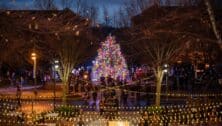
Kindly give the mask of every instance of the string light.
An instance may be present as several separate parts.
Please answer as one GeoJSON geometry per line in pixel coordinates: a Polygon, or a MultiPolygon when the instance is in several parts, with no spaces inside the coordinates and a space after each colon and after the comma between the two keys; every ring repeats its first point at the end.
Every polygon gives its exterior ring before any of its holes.
{"type": "Polygon", "coordinates": [[[110,35],[110,36],[107,37],[105,41],[101,43],[101,47],[102,48],[98,49],[98,55],[95,60],[93,65],[92,72],[92,80],[95,81],[96,81],[100,80],[100,77],[106,77],[110,76],[111,78],[116,79],[118,78],[122,80],[126,79],[128,75],[127,65],[125,59],[122,55],[119,44],[116,43],[115,38],[110,35]]]}
{"type": "Polygon", "coordinates": [[[10,15],[11,12],[10,11],[6,11],[6,14],[9,15],[10,15]]]}
{"type": "Polygon", "coordinates": [[[80,32],[78,31],[76,31],[75,35],[78,36],[79,36],[80,32]]]}

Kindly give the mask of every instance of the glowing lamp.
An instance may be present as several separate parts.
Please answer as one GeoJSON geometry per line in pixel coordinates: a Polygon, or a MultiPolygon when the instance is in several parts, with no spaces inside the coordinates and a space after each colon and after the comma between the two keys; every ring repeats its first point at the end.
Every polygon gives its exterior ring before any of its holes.
{"type": "Polygon", "coordinates": [[[164,69],[163,72],[166,73],[169,71],[166,69],[164,69]]]}
{"type": "Polygon", "coordinates": [[[180,60],[178,60],[177,63],[180,64],[183,62],[180,60]]]}
{"type": "Polygon", "coordinates": [[[59,67],[59,65],[55,65],[55,69],[58,69],[59,67]]]}
{"type": "Polygon", "coordinates": [[[36,57],[31,57],[32,60],[36,60],[36,57]]]}
{"type": "Polygon", "coordinates": [[[209,64],[205,64],[205,68],[209,68],[211,66],[209,64]]]}
{"type": "Polygon", "coordinates": [[[53,61],[57,64],[60,62],[57,60],[53,61]]]}
{"type": "Polygon", "coordinates": [[[32,52],[34,53],[31,53],[31,58],[32,60],[36,60],[36,53],[32,52]]]}
{"type": "Polygon", "coordinates": [[[32,56],[36,56],[36,53],[33,52],[31,55],[32,56]]]}
{"type": "Polygon", "coordinates": [[[86,79],[88,78],[88,75],[86,74],[84,74],[83,78],[86,79]]]}

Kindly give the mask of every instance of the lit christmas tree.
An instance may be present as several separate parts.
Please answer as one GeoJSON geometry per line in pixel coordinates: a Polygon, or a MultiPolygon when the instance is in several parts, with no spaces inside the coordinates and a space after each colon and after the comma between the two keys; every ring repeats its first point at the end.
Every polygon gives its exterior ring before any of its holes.
{"type": "Polygon", "coordinates": [[[116,43],[115,38],[110,35],[106,38],[105,42],[103,42],[101,43],[101,47],[102,48],[98,49],[98,55],[93,63],[92,74],[92,80],[95,81],[99,81],[100,79],[100,77],[107,77],[109,76],[114,79],[120,78],[118,79],[123,80],[128,76],[128,72],[127,65],[125,59],[122,54],[120,48],[119,44],[116,43]]]}

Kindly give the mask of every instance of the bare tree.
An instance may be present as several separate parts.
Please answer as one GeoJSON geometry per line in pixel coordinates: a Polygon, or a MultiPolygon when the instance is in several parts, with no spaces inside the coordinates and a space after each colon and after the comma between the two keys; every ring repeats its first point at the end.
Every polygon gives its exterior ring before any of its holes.
{"type": "Polygon", "coordinates": [[[140,13],[144,10],[148,8],[150,6],[149,1],[150,0],[131,0],[127,2],[123,5],[125,9],[126,10],[128,15],[131,17],[136,15],[140,13]]]}
{"type": "MultiPolygon", "coordinates": [[[[125,7],[126,14],[130,17],[134,16],[139,13],[140,13],[142,9],[141,10],[141,6],[136,2],[138,1],[133,0],[126,2],[123,6],[124,9],[125,7]]],[[[142,3],[141,5],[143,5],[142,3]]]]}
{"type": "Polygon", "coordinates": [[[110,25],[110,21],[111,17],[110,17],[107,9],[104,5],[103,10],[103,15],[104,23],[106,26],[110,25]]]}
{"type": "Polygon", "coordinates": [[[98,16],[98,8],[96,6],[92,5],[93,6],[89,6],[88,10],[88,14],[87,18],[91,19],[92,21],[92,25],[94,25],[95,27],[98,16]]]}
{"type": "Polygon", "coordinates": [[[75,4],[76,4],[76,12],[80,14],[82,16],[86,18],[91,19],[92,23],[92,25],[96,25],[96,22],[98,18],[98,7],[94,5],[88,5],[86,1],[78,0],[77,0],[75,4]]]}
{"type": "Polygon", "coordinates": [[[176,56],[181,49],[179,45],[178,47],[178,43],[165,41],[152,41],[154,42],[145,41],[141,46],[142,49],[144,53],[147,57],[150,57],[150,63],[153,69],[155,77],[156,77],[156,92],[155,105],[159,106],[160,105],[161,91],[162,80],[164,75],[163,65],[165,64],[169,64],[176,56]]]}
{"type": "Polygon", "coordinates": [[[82,0],[76,0],[76,12],[79,13],[80,13],[80,12],[81,8],[80,10],[82,4],[82,0]]]}
{"type": "Polygon", "coordinates": [[[79,10],[80,15],[84,17],[88,17],[89,13],[88,7],[89,8],[88,4],[86,2],[82,2],[80,7],[79,10]]]}
{"type": "Polygon", "coordinates": [[[118,20],[116,15],[114,14],[112,17],[112,26],[117,28],[118,26],[119,28],[118,24],[118,20]]]}
{"type": "Polygon", "coordinates": [[[34,0],[34,4],[36,8],[43,10],[53,10],[57,9],[56,4],[55,6],[55,1],[53,0],[34,0]]]}
{"type": "Polygon", "coordinates": [[[156,91],[155,95],[155,105],[158,106],[160,105],[161,95],[161,89],[162,81],[164,74],[164,70],[163,68],[164,64],[169,64],[174,62],[174,60],[178,58],[179,52],[183,51],[183,49],[181,44],[183,43],[179,41],[181,39],[177,39],[175,38],[172,42],[172,40],[169,35],[163,34],[159,38],[160,34],[152,33],[148,27],[145,24],[137,29],[132,30],[134,31],[129,31],[129,32],[136,43],[132,45],[136,48],[135,49],[140,51],[139,53],[148,58],[147,63],[152,67],[155,78],[156,91]]]}
{"type": "Polygon", "coordinates": [[[74,1],[72,0],[61,0],[61,4],[63,8],[63,9],[68,8],[70,8],[72,4],[74,1]]]}
{"type": "Polygon", "coordinates": [[[116,21],[115,22],[117,25],[117,27],[129,27],[131,22],[131,16],[124,10],[125,9],[120,7],[116,15],[115,14],[116,18],[115,16],[116,20],[115,18],[116,21]]]}
{"type": "Polygon", "coordinates": [[[136,4],[139,8],[141,12],[142,11],[146,9],[150,6],[149,4],[149,0],[137,0],[136,3],[136,4]]]}
{"type": "Polygon", "coordinates": [[[90,6],[88,5],[86,1],[78,0],[76,1],[77,11],[76,9],[77,13],[78,13],[82,16],[85,17],[89,17],[89,10],[90,6]]]}
{"type": "Polygon", "coordinates": [[[130,0],[126,2],[125,2],[123,6],[119,8],[118,13],[117,11],[116,21],[117,19],[116,23],[120,26],[118,27],[126,27],[130,26],[131,22],[131,17],[132,17],[140,13],[144,10],[148,8],[150,6],[149,1],[150,0],[130,0]]]}
{"type": "Polygon", "coordinates": [[[149,5],[151,5],[160,6],[161,0],[149,0],[149,5]]]}
{"type": "Polygon", "coordinates": [[[64,85],[63,90],[63,103],[66,104],[66,96],[68,92],[68,79],[71,72],[74,68],[77,65],[85,60],[89,54],[90,44],[90,43],[85,42],[86,40],[82,38],[78,37],[68,36],[66,35],[61,38],[61,42],[56,46],[56,49],[58,52],[59,57],[61,65],[61,69],[59,69],[59,74],[61,78],[64,85]]]}
{"type": "Polygon", "coordinates": [[[207,8],[207,10],[210,20],[213,30],[214,33],[217,39],[218,43],[219,44],[221,49],[222,49],[222,41],[221,36],[217,27],[217,25],[215,19],[213,10],[209,0],[204,0],[204,2],[207,8]]]}

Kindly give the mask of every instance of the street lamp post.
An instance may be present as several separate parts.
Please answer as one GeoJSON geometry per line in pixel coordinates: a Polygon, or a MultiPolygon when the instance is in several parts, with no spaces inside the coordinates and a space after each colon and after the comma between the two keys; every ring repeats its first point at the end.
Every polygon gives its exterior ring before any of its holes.
{"type": "Polygon", "coordinates": [[[83,77],[86,82],[87,82],[88,77],[88,73],[84,73],[83,77]]]}
{"type": "MultiPolygon", "coordinates": [[[[165,78],[166,90],[166,95],[168,92],[168,71],[169,65],[168,64],[164,64],[164,70],[163,70],[165,74],[165,78]]],[[[168,94],[167,96],[167,101],[168,99],[168,94]]]]}
{"type": "Polygon", "coordinates": [[[34,51],[31,55],[32,57],[33,63],[34,61],[33,68],[33,76],[35,87],[36,85],[36,58],[37,60],[36,53],[34,51]]]}
{"type": "MultiPolygon", "coordinates": [[[[83,76],[84,81],[83,79],[84,82],[83,83],[84,85],[83,86],[85,87],[83,88],[85,92],[86,90],[87,85],[88,87],[88,72],[85,72],[83,76]]],[[[87,96],[89,96],[90,95],[87,91],[87,96]]]]}
{"type": "MultiPolygon", "coordinates": [[[[84,73],[83,77],[85,82],[83,83],[85,83],[84,86],[86,86],[88,85],[88,72],[84,73]]],[[[84,88],[85,88],[86,87],[84,87],[84,88]]]]}
{"type": "Polygon", "coordinates": [[[53,105],[55,111],[55,109],[56,95],[55,86],[56,88],[56,71],[58,70],[59,66],[59,62],[60,61],[56,60],[54,62],[53,68],[54,66],[54,79],[53,92],[53,105]]]}
{"type": "MultiPolygon", "coordinates": [[[[36,85],[37,87],[36,83],[37,85],[36,81],[37,83],[36,78],[36,62],[37,56],[35,52],[31,53],[31,58],[33,61],[33,76],[35,89],[34,92],[35,98],[37,94],[37,92],[36,85]]],[[[33,100],[34,100],[32,97],[32,114],[33,112],[33,100]]]]}

